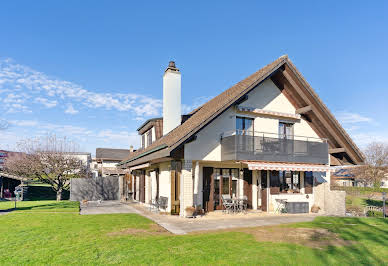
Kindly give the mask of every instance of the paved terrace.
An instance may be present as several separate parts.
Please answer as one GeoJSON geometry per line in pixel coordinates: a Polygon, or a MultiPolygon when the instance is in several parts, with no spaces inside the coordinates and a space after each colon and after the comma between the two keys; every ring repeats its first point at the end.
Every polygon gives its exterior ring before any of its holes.
{"type": "Polygon", "coordinates": [[[252,211],[245,214],[226,214],[221,211],[217,211],[195,218],[184,218],[177,216],[162,214],[155,212],[150,212],[148,207],[146,207],[138,203],[122,203],[115,201],[106,201],[99,203],[95,202],[91,202],[81,205],[81,214],[99,214],[122,213],[135,213],[152,220],[172,233],[180,235],[198,231],[210,231],[224,229],[273,225],[291,223],[312,221],[317,215],[307,214],[270,214],[252,211]]]}

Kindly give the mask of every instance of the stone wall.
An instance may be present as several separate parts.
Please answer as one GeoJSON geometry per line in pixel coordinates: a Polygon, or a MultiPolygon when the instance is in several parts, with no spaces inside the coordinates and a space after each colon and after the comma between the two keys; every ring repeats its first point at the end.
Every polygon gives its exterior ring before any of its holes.
{"type": "Polygon", "coordinates": [[[344,216],[346,211],[345,202],[346,192],[342,191],[334,191],[330,190],[330,183],[323,183],[314,187],[314,204],[320,207],[320,212],[321,214],[337,216],[344,216]]]}

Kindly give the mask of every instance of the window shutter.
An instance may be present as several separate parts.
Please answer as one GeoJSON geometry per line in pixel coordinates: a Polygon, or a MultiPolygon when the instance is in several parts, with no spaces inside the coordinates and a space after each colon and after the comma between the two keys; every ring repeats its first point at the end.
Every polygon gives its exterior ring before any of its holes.
{"type": "Polygon", "coordinates": [[[313,173],[311,172],[305,172],[304,183],[305,190],[305,194],[312,194],[313,192],[313,173]]]}

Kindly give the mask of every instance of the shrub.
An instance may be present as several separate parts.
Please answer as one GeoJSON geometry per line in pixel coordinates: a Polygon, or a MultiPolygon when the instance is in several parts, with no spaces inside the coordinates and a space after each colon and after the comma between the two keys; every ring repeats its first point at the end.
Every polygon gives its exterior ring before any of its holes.
{"type": "Polygon", "coordinates": [[[331,189],[334,190],[339,190],[349,192],[359,192],[365,194],[363,193],[374,192],[388,192],[388,188],[384,188],[366,187],[353,187],[335,186],[331,186],[331,189]]]}
{"type": "Polygon", "coordinates": [[[367,211],[367,216],[370,217],[383,217],[383,212],[377,211],[373,211],[369,210],[371,211],[367,211]]]}

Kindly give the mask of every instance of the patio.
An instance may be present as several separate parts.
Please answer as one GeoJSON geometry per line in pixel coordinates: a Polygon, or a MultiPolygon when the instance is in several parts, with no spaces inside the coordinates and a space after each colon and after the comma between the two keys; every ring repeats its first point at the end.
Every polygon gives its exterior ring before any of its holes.
{"type": "Polygon", "coordinates": [[[283,224],[301,222],[308,222],[313,220],[318,215],[314,214],[273,214],[257,211],[250,210],[245,213],[230,213],[230,214],[220,211],[215,211],[202,216],[198,216],[195,218],[183,218],[178,216],[162,214],[150,211],[149,207],[136,203],[133,202],[129,203],[124,203],[137,210],[137,213],[152,220],[169,231],[175,234],[184,234],[202,231],[209,231],[232,228],[253,227],[262,226],[283,224]]]}

